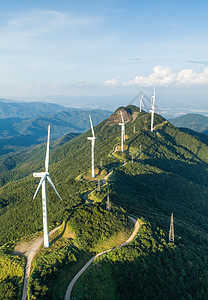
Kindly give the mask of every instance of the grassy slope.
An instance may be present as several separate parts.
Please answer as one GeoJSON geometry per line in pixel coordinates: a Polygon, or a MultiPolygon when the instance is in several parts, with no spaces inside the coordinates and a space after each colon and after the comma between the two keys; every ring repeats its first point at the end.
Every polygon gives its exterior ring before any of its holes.
{"type": "Polygon", "coordinates": [[[94,255],[103,249],[107,249],[125,241],[128,237],[132,229],[132,224],[128,222],[128,220],[123,211],[115,207],[114,206],[110,212],[97,205],[90,205],[89,204],[73,211],[69,218],[64,230],[54,241],[51,241],[51,247],[38,254],[34,263],[34,267],[29,280],[29,299],[63,299],[68,285],[73,277],[84,264],[94,255]]]}

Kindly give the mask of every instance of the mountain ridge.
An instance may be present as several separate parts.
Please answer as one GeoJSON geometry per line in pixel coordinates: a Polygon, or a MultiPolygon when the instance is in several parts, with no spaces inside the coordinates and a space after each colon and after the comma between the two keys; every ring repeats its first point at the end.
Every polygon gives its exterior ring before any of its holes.
{"type": "MultiPolygon", "coordinates": [[[[101,208],[105,210],[106,197],[109,193],[111,205],[123,208],[141,220],[143,224],[135,241],[125,249],[116,250],[113,254],[107,255],[105,259],[99,261],[100,269],[104,275],[111,279],[111,286],[115,298],[122,299],[122,292],[128,300],[128,294],[132,298],[141,295],[141,299],[150,299],[152,294],[158,300],[164,295],[166,299],[175,295],[171,289],[172,281],[177,283],[177,298],[183,297],[185,289],[187,296],[197,299],[199,294],[206,295],[208,288],[206,281],[206,273],[208,269],[207,247],[208,243],[208,206],[207,202],[208,188],[208,150],[207,141],[203,136],[192,131],[186,132],[175,127],[159,115],[155,114],[154,132],[150,133],[150,114],[143,111],[137,114],[138,108],[133,106],[129,107],[121,107],[108,118],[94,127],[95,136],[100,137],[95,143],[95,163],[96,175],[95,180],[90,180],[91,168],[91,146],[87,138],[91,132],[86,132],[69,141],[64,141],[62,145],[54,141],[50,153],[50,175],[64,202],[59,202],[48,186],[48,205],[49,227],[53,228],[58,223],[71,219],[72,214],[76,214],[77,226],[84,220],[86,231],[93,217],[86,218],[86,211],[101,208]],[[125,126],[126,140],[123,154],[120,150],[120,109],[124,114],[127,122],[125,126]],[[168,244],[168,235],[170,216],[173,211],[175,220],[175,245],[168,244]],[[96,190],[97,179],[102,177],[112,169],[112,173],[108,179],[108,183],[102,187],[100,192],[96,190]],[[82,197],[88,191],[94,192],[88,195],[93,203],[87,205],[82,197]],[[197,274],[198,282],[192,278],[187,281],[187,274],[197,274]],[[139,282],[144,284],[136,287],[134,278],[139,282]],[[115,158],[110,155],[116,146],[115,158]],[[151,274],[157,274],[153,279],[151,274]],[[128,291],[123,290],[126,285],[128,291]]],[[[41,195],[37,195],[37,199],[31,200],[37,184],[31,173],[44,170],[45,144],[34,147],[23,156],[13,160],[19,159],[17,166],[6,172],[0,172],[0,178],[5,179],[12,176],[0,189],[0,196],[2,207],[0,211],[0,244],[22,237],[42,229],[41,195]]],[[[59,265],[58,270],[52,257],[49,264],[44,266],[44,276],[35,268],[32,280],[33,289],[32,293],[45,293],[46,300],[50,294],[51,299],[59,299],[64,292],[61,279],[57,287],[57,279],[60,278],[65,265],[59,265]]],[[[98,272],[95,265],[91,270],[92,282],[87,281],[89,295],[95,298],[96,290],[100,289],[104,291],[105,281],[94,280],[93,273],[98,272]]],[[[67,257],[75,253],[75,249],[68,246],[67,257]]],[[[86,238],[85,231],[79,232],[80,242],[86,238]]],[[[53,253],[45,252],[44,259],[51,257],[53,253]]],[[[79,289],[85,293],[84,286],[79,289]]],[[[100,227],[95,225],[97,231],[100,227]]]]}

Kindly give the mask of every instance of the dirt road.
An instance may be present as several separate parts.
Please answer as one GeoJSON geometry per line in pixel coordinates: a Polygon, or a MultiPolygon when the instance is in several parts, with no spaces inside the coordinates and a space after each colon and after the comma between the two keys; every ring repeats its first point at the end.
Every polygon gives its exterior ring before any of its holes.
{"type": "MultiPolygon", "coordinates": [[[[31,267],[32,261],[39,248],[42,246],[43,242],[43,236],[38,238],[37,238],[29,242],[22,243],[16,246],[15,249],[14,254],[17,254],[26,256],[27,260],[25,268],[25,272],[24,283],[23,289],[22,300],[26,300],[27,298],[27,289],[29,276],[31,271],[31,267]]],[[[61,225],[56,228],[52,230],[49,234],[49,236],[50,236],[58,230],[61,226],[61,225]]]]}
{"type": "Polygon", "coordinates": [[[139,229],[139,224],[137,220],[129,216],[129,218],[133,221],[135,225],[134,230],[128,240],[123,243],[120,245],[111,249],[104,251],[96,255],[89,260],[83,267],[75,276],[69,285],[65,296],[65,300],[70,300],[72,290],[74,285],[83,272],[87,269],[92,262],[98,257],[111,251],[113,251],[118,248],[120,248],[126,246],[129,242],[133,240],[133,239],[136,235],[139,229]]]}

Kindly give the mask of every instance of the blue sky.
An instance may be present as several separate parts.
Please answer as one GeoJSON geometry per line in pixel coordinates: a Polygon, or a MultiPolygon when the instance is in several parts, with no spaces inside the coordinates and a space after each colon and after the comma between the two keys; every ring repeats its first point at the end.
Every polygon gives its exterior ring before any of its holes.
{"type": "Polygon", "coordinates": [[[0,1],[0,98],[33,99],[39,99],[53,95],[76,96],[108,96],[118,94],[126,94],[133,95],[143,89],[151,92],[153,84],[161,95],[170,94],[190,93],[208,95],[208,41],[207,37],[208,27],[208,6],[207,1],[164,1],[158,0],[138,1],[97,1],[53,1],[29,1],[0,1]]]}

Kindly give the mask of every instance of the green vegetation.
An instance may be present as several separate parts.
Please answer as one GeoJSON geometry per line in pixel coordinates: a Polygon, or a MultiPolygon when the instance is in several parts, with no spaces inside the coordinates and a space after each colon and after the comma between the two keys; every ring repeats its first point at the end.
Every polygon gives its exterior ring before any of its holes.
{"type": "Polygon", "coordinates": [[[25,259],[22,257],[15,256],[10,254],[11,253],[10,249],[11,245],[7,244],[9,245],[4,245],[4,247],[0,247],[0,299],[4,300],[21,299],[21,295],[23,286],[24,273],[25,259]]]}
{"type": "Polygon", "coordinates": [[[131,227],[128,223],[128,219],[122,210],[114,206],[111,211],[107,211],[100,206],[86,205],[75,210],[70,214],[69,219],[66,225],[64,233],[55,243],[53,240],[50,248],[40,253],[35,260],[33,270],[30,277],[29,290],[29,299],[63,299],[68,285],[73,277],[82,265],[88,261],[93,255],[102,249],[108,249],[108,247],[115,246],[120,242],[124,242],[130,234],[131,227]],[[59,287],[57,290],[57,281],[59,287]]]}
{"type": "Polygon", "coordinates": [[[155,225],[145,222],[140,229],[136,239],[127,246],[116,250],[98,258],[93,263],[83,274],[76,283],[72,292],[72,299],[107,299],[111,300],[118,299],[140,299],[144,300],[153,299],[206,299],[208,291],[207,276],[208,260],[206,250],[200,244],[196,245],[196,250],[193,246],[188,248],[178,239],[177,244],[167,244],[167,235],[155,225]]]}
{"type": "MultiPolygon", "coordinates": [[[[109,299],[115,299],[115,295],[119,295],[120,299],[139,299],[138,294],[143,299],[152,293],[154,299],[161,299],[161,293],[170,298],[175,294],[177,299],[205,299],[208,287],[206,276],[208,269],[207,263],[208,197],[208,138],[192,131],[177,129],[161,117],[155,114],[155,131],[150,133],[150,115],[144,112],[139,113],[135,106],[123,108],[124,118],[130,120],[126,124],[126,132],[125,153],[115,152],[113,157],[111,154],[120,143],[120,114],[118,110],[110,117],[95,127],[95,135],[100,138],[96,140],[95,155],[95,166],[98,170],[102,159],[102,171],[103,175],[114,169],[108,180],[108,184],[101,188],[101,192],[94,191],[91,196],[99,205],[86,204],[83,196],[86,192],[95,190],[97,182],[85,176],[91,170],[91,146],[87,138],[89,131],[69,141],[67,139],[57,141],[52,144],[50,160],[50,174],[63,200],[59,201],[55,193],[48,186],[49,225],[51,229],[62,222],[68,220],[68,231],[72,231],[72,236],[64,236],[48,250],[43,252],[37,257],[31,277],[30,294],[37,299],[49,299],[63,297],[67,286],[73,276],[94,253],[111,245],[127,223],[126,217],[119,215],[114,219],[112,213],[105,211],[106,194],[110,193],[110,200],[114,205],[122,207],[129,213],[146,220],[136,240],[127,246],[99,259],[98,264],[89,269],[93,281],[93,273],[98,274],[103,273],[96,296],[96,284],[92,286],[86,278],[86,288],[93,299],[102,299],[105,287],[109,294],[109,299]],[[175,246],[167,245],[167,239],[171,212],[174,213],[176,240],[175,246]],[[135,161],[131,163],[132,153],[135,161]],[[189,283],[188,278],[194,273],[189,283]],[[170,289],[173,282],[175,289],[170,289]],[[136,133],[132,133],[135,125],[136,133]]],[[[42,216],[41,193],[36,199],[32,200],[38,181],[32,177],[32,172],[44,170],[45,143],[22,153],[0,157],[0,233],[0,245],[42,230],[42,216]]],[[[83,297],[81,289],[74,293],[74,297],[83,297]]],[[[102,174],[99,172],[95,180],[102,174]]]]}
{"type": "Polygon", "coordinates": [[[208,117],[198,114],[188,114],[181,116],[170,120],[170,121],[174,126],[181,127],[185,127],[196,131],[199,132],[207,134],[208,132],[208,117]]]}

